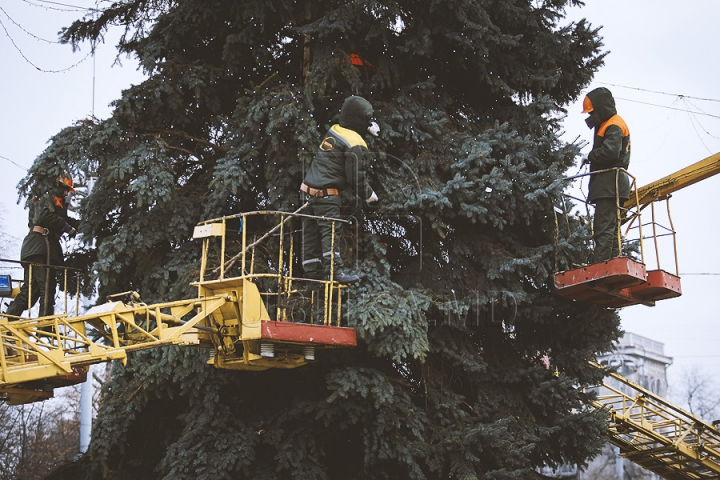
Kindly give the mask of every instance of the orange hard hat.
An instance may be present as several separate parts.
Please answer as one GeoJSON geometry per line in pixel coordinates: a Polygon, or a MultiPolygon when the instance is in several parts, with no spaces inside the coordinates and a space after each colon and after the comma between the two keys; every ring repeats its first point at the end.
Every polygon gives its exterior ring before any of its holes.
{"type": "Polygon", "coordinates": [[[583,101],[583,109],[582,113],[588,113],[593,112],[594,108],[590,99],[587,95],[583,101]]]}

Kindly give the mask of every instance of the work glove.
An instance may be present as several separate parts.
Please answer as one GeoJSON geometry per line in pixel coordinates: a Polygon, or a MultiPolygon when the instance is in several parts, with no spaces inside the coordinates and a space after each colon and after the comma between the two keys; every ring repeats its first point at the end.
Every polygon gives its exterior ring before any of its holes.
{"type": "Polygon", "coordinates": [[[378,137],[379,135],[380,129],[379,125],[375,122],[373,121],[368,128],[368,132],[373,136],[378,137]]]}
{"type": "Polygon", "coordinates": [[[371,195],[368,199],[364,200],[366,201],[366,203],[370,204],[374,202],[378,201],[378,197],[374,191],[373,191],[371,195]]]}
{"type": "Polygon", "coordinates": [[[63,231],[67,234],[69,238],[74,238],[77,232],[75,228],[73,228],[70,224],[66,223],[63,231]]]}
{"type": "Polygon", "coordinates": [[[581,160],[580,167],[582,167],[586,165],[589,165],[590,163],[588,160],[588,156],[584,154],[581,160]]]}

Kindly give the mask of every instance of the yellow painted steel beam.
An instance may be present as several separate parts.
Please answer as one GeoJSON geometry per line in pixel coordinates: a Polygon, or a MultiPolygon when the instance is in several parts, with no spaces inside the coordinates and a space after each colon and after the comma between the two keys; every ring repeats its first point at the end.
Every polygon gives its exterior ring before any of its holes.
{"type": "MultiPolygon", "coordinates": [[[[325,320],[322,325],[299,323],[286,324],[287,328],[278,329],[277,324],[292,319],[281,299],[295,294],[304,299],[303,293],[292,287],[292,282],[303,280],[288,276],[287,271],[292,272],[292,261],[286,271],[285,262],[292,258],[292,243],[286,256],[284,226],[290,217],[302,215],[283,212],[251,212],[199,224],[193,235],[203,241],[202,261],[199,282],[190,284],[198,288],[197,298],[147,305],[141,302],[137,292],[126,292],[114,295],[104,304],[93,307],[85,315],[69,318],[66,314],[35,318],[10,317],[0,313],[0,401],[17,404],[41,400],[51,397],[53,388],[75,384],[84,380],[88,365],[114,360],[127,361],[128,352],[168,345],[193,345],[210,349],[210,363],[217,367],[238,370],[262,370],[270,368],[295,368],[315,359],[315,348],[351,347],[357,345],[354,329],[339,327],[341,312],[341,292],[346,286],[328,280],[319,282],[326,296],[325,320]],[[243,228],[242,255],[225,262],[225,236],[228,219],[238,217],[243,226],[252,215],[279,215],[280,223],[258,240],[247,246],[245,235],[248,228],[243,228]],[[250,249],[254,263],[254,247],[261,240],[276,241],[270,234],[279,228],[281,234],[277,269],[254,273],[254,266],[246,263],[245,253],[250,249]],[[221,242],[219,265],[209,273],[217,273],[219,278],[207,279],[209,242],[218,237],[221,242]],[[255,282],[276,278],[277,291],[261,293],[255,282]],[[277,297],[274,320],[270,318],[264,301],[272,295],[277,297]],[[225,273],[239,257],[241,277],[226,278],[225,273]],[[336,306],[338,327],[330,326],[331,313],[336,306]],[[126,296],[128,304],[115,300],[126,296]]],[[[310,306],[310,315],[314,315],[316,307],[310,306]]]]}
{"type": "Polygon", "coordinates": [[[6,317],[0,317],[0,337],[3,347],[0,351],[0,388],[67,374],[77,367],[113,360],[125,361],[129,351],[174,344],[196,345],[203,343],[208,347],[212,347],[210,335],[201,328],[212,329],[207,319],[230,300],[226,294],[208,297],[151,305],[126,305],[120,302],[110,302],[91,309],[87,315],[77,317],[51,316],[10,322],[6,317]],[[186,321],[183,316],[194,310],[196,314],[186,321]],[[104,340],[88,337],[90,331],[104,340]],[[184,314],[176,317],[175,312],[184,314]]]}
{"type": "MultiPolygon", "coordinates": [[[[80,382],[85,378],[77,373],[89,365],[114,360],[127,361],[128,352],[168,345],[192,345],[207,348],[211,351],[209,363],[216,367],[237,370],[263,370],[271,368],[295,368],[306,364],[314,358],[314,349],[354,345],[354,330],[351,343],[347,336],[338,332],[315,331],[305,339],[306,328],[336,328],[325,325],[291,324],[282,330],[287,334],[291,329],[297,337],[279,338],[269,333],[266,339],[261,333],[261,325],[268,322],[273,325],[285,322],[272,322],[256,284],[245,276],[196,283],[200,294],[197,298],[150,305],[112,301],[93,307],[84,316],[72,317],[60,315],[28,319],[15,319],[0,315],[0,399],[13,404],[42,400],[52,395],[52,389],[80,382]],[[263,352],[263,345],[279,349],[276,355],[263,352]],[[323,334],[333,338],[321,340],[323,334]],[[339,345],[337,338],[344,338],[339,345]],[[311,349],[306,354],[305,346],[311,349]]],[[[342,291],[344,285],[327,286],[329,294],[342,291]]],[[[339,300],[331,300],[331,307],[339,306],[339,300]]]]}
{"type": "MultiPolygon", "coordinates": [[[[639,207],[644,206],[654,201],[664,199],[673,193],[681,189],[720,173],[720,152],[658,180],[637,189],[637,197],[639,200],[639,207]]],[[[630,193],[630,198],[624,205],[625,208],[632,208],[636,206],[636,198],[635,191],[630,193]]]]}

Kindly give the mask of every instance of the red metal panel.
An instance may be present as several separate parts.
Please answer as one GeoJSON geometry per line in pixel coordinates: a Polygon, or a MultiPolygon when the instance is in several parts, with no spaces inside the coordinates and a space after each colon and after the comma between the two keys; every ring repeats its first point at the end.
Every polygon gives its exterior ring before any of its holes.
{"type": "Polygon", "coordinates": [[[646,271],[644,265],[625,257],[618,257],[610,260],[558,273],[555,277],[556,294],[582,302],[590,303],[601,307],[618,308],[638,304],[652,306],[659,300],[677,297],[681,295],[680,278],[661,270],[646,271]]]}
{"type": "Polygon", "coordinates": [[[72,373],[67,375],[58,376],[47,380],[55,386],[60,387],[73,385],[87,381],[87,367],[74,367],[72,373]]]}
{"type": "Polygon", "coordinates": [[[631,293],[631,287],[645,283],[646,277],[645,265],[626,257],[617,257],[612,259],[559,273],[555,276],[556,294],[569,298],[603,307],[616,308],[649,302],[634,297],[631,293]]]}
{"type": "Polygon", "coordinates": [[[314,345],[319,346],[323,345],[334,346],[357,346],[356,333],[354,328],[284,322],[262,321],[261,330],[261,338],[281,342],[314,345]]]}
{"type": "Polygon", "coordinates": [[[642,304],[649,306],[654,306],[654,302],[647,300],[643,300],[632,295],[632,287],[630,288],[626,288],[616,291],[610,291],[602,297],[597,298],[592,303],[600,307],[615,308],[620,308],[633,305],[642,304]]]}
{"type": "Polygon", "coordinates": [[[626,257],[617,257],[612,259],[605,261],[558,273],[555,277],[555,287],[559,290],[570,288],[590,282],[598,282],[609,288],[618,289],[640,284],[644,282],[646,278],[646,272],[645,265],[626,257]]]}
{"type": "Polygon", "coordinates": [[[678,297],[682,294],[681,289],[680,278],[662,270],[653,270],[647,272],[647,282],[631,288],[631,292],[632,296],[640,299],[653,301],[678,297]]]}

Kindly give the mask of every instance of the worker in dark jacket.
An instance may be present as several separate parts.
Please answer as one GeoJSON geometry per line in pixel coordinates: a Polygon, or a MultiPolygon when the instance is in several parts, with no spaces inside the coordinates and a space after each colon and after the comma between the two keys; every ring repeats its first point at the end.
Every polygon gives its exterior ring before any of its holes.
{"type": "MultiPolygon", "coordinates": [[[[332,126],[323,139],[302,183],[300,190],[305,193],[307,200],[312,200],[306,211],[309,215],[336,218],[340,218],[341,204],[340,192],[348,188],[357,196],[369,203],[377,201],[378,197],[368,183],[366,178],[365,159],[368,149],[362,135],[370,131],[373,135],[377,135],[377,125],[372,122],[373,106],[365,99],[358,96],[351,96],[345,100],[341,110],[339,123],[332,126]]],[[[334,255],[334,280],[343,283],[352,283],[360,279],[355,275],[343,272],[344,264],[339,252],[340,242],[340,225],[336,223],[333,243],[332,222],[324,220],[305,218],[303,222],[303,255],[302,264],[306,278],[317,279],[327,279],[330,272],[331,259],[334,255]]]]}
{"type": "Polygon", "coordinates": [[[39,316],[54,315],[54,301],[58,271],[48,265],[62,266],[64,261],[60,238],[63,233],[71,237],[75,235],[79,221],[68,216],[67,209],[71,194],[74,190],[72,179],[63,174],[54,190],[31,200],[29,208],[29,232],[23,242],[21,249],[21,258],[24,270],[24,280],[18,295],[8,307],[6,314],[19,316],[40,299],[39,316]],[[31,294],[31,302],[27,302],[31,294]]]}
{"type": "Polygon", "coordinates": [[[620,218],[622,214],[620,207],[629,197],[629,176],[620,170],[612,170],[619,168],[626,170],[629,166],[631,145],[629,129],[624,121],[617,113],[613,96],[607,88],[601,87],[589,92],[583,101],[583,113],[590,113],[586,121],[588,127],[594,129],[594,138],[593,147],[587,158],[591,172],[603,172],[590,175],[588,202],[595,205],[595,212],[593,224],[593,234],[595,246],[591,263],[604,261],[620,255],[620,218]]]}

